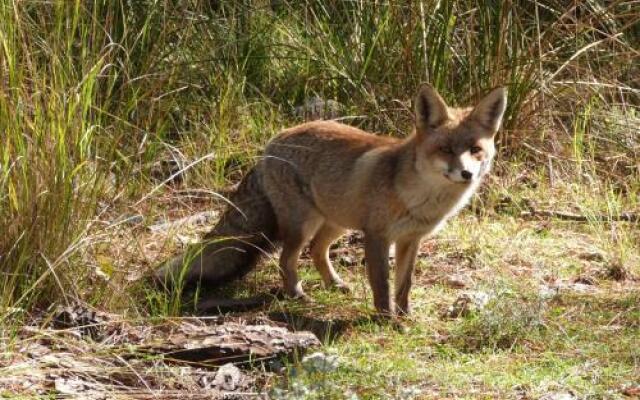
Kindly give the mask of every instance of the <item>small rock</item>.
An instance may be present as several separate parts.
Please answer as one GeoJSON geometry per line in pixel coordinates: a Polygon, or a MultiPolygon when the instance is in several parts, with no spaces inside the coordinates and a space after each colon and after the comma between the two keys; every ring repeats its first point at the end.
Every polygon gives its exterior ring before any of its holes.
{"type": "Polygon", "coordinates": [[[197,382],[201,388],[209,390],[215,389],[218,387],[217,386],[214,382],[215,378],[215,374],[211,374],[205,373],[200,376],[197,380],[197,382]]]}
{"type": "Polygon", "coordinates": [[[398,394],[398,398],[402,400],[411,400],[417,398],[422,394],[422,390],[419,388],[415,386],[410,386],[400,389],[400,390],[398,394]]]}
{"type": "Polygon", "coordinates": [[[55,354],[46,354],[38,359],[39,362],[44,365],[51,367],[59,367],[60,365],[60,358],[55,354]]]}
{"type": "Polygon", "coordinates": [[[193,229],[199,226],[207,226],[212,225],[219,216],[219,212],[215,211],[205,211],[199,213],[172,221],[160,222],[150,226],[147,228],[152,232],[167,232],[182,229],[193,229]]]}
{"type": "Polygon", "coordinates": [[[51,352],[51,349],[36,342],[37,343],[31,343],[24,347],[19,351],[22,353],[26,353],[30,358],[35,359],[40,359],[51,352]]]}
{"type": "Polygon", "coordinates": [[[337,355],[326,355],[321,352],[316,352],[304,357],[302,361],[303,368],[309,372],[330,372],[336,370],[339,364],[337,355]]]}
{"type": "Polygon", "coordinates": [[[538,292],[538,296],[543,300],[548,300],[552,299],[556,296],[558,295],[559,291],[557,287],[555,287],[544,285],[540,285],[539,288],[538,292]]]}
{"type": "Polygon", "coordinates": [[[344,396],[345,400],[359,400],[358,394],[350,390],[346,390],[344,394],[344,396]]]}
{"type": "Polygon", "coordinates": [[[213,385],[223,390],[232,391],[236,390],[239,385],[242,378],[242,373],[233,363],[228,363],[221,366],[217,371],[215,377],[213,381],[213,385]]]}
{"type": "Polygon", "coordinates": [[[455,318],[462,316],[469,315],[470,313],[479,311],[485,308],[491,298],[491,297],[488,293],[480,291],[474,292],[466,292],[461,294],[447,310],[446,315],[451,318],[455,318]]]}
{"type": "Polygon", "coordinates": [[[82,304],[73,304],[67,307],[61,306],[57,307],[51,320],[51,327],[55,329],[69,329],[81,336],[88,336],[95,340],[99,338],[101,332],[101,328],[109,319],[109,315],[103,312],[99,312],[91,309],[82,304]]]}
{"type": "Polygon", "coordinates": [[[574,283],[578,284],[591,285],[595,285],[596,283],[595,279],[589,276],[585,275],[581,275],[574,279],[574,283]]]}
{"type": "Polygon", "coordinates": [[[596,292],[598,289],[591,284],[584,283],[581,281],[579,282],[556,282],[551,284],[545,285],[541,285],[539,291],[539,295],[541,299],[548,300],[556,296],[561,292],[567,292],[590,293],[596,292]]]}
{"type": "Polygon", "coordinates": [[[548,393],[542,396],[539,400],[574,400],[578,398],[572,393],[570,392],[551,392],[553,393],[548,393]]]}
{"type": "Polygon", "coordinates": [[[77,377],[73,377],[67,378],[60,377],[54,380],[54,385],[55,389],[58,393],[66,395],[77,395],[90,389],[86,382],[77,377]]]}
{"type": "Polygon", "coordinates": [[[530,395],[529,394],[530,390],[529,386],[525,384],[520,384],[522,385],[517,385],[512,388],[514,396],[515,399],[520,400],[526,400],[530,399],[530,395]]]}
{"type": "Polygon", "coordinates": [[[442,283],[449,287],[457,289],[461,289],[469,287],[471,285],[471,281],[463,275],[449,275],[444,278],[442,283]]]}
{"type": "Polygon", "coordinates": [[[597,251],[592,251],[594,252],[586,252],[579,255],[579,259],[580,258],[586,261],[598,262],[602,262],[606,260],[606,256],[602,253],[597,251]]]}
{"type": "Polygon", "coordinates": [[[591,285],[583,283],[575,283],[571,285],[567,285],[567,288],[574,291],[582,293],[590,292],[594,290],[591,285]]]}

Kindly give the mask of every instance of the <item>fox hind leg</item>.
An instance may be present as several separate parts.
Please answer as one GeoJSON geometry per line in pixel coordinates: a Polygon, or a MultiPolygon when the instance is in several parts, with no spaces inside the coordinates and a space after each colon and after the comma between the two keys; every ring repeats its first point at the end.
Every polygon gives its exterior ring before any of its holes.
{"type": "Polygon", "coordinates": [[[334,286],[345,293],[350,291],[348,285],[343,282],[334,269],[329,258],[329,249],[331,244],[346,231],[342,228],[325,222],[320,228],[313,239],[311,244],[310,251],[314,264],[321,276],[326,287],[334,286]]]}

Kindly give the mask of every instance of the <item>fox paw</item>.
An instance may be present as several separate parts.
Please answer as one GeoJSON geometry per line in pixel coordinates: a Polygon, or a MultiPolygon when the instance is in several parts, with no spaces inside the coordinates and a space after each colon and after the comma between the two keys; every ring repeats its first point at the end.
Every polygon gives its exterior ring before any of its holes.
{"type": "Polygon", "coordinates": [[[408,333],[408,328],[405,324],[401,317],[387,313],[378,313],[372,318],[376,323],[381,325],[388,326],[397,332],[402,333],[408,333]]]}
{"type": "Polygon", "coordinates": [[[411,309],[409,306],[403,307],[398,307],[400,306],[396,307],[396,315],[400,317],[409,317],[411,314],[411,309]]]}
{"type": "Polygon", "coordinates": [[[332,287],[342,293],[346,294],[350,294],[351,292],[352,291],[350,286],[342,281],[332,282],[332,287]]]}
{"type": "Polygon", "coordinates": [[[303,292],[297,292],[293,293],[287,294],[287,297],[292,300],[298,301],[302,303],[313,303],[314,301],[312,297],[303,292]]]}

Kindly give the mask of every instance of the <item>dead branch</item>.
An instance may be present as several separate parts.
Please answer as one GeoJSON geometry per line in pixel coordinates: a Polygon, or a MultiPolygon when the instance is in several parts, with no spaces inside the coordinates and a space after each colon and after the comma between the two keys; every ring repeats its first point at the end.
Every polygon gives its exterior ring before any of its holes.
{"type": "Polygon", "coordinates": [[[640,222],[640,214],[626,212],[618,215],[606,215],[602,214],[596,215],[585,215],[572,213],[547,210],[537,210],[532,208],[528,211],[519,213],[521,218],[527,218],[540,217],[555,218],[568,221],[587,222],[591,221],[606,222],[633,222],[635,223],[640,222]]]}

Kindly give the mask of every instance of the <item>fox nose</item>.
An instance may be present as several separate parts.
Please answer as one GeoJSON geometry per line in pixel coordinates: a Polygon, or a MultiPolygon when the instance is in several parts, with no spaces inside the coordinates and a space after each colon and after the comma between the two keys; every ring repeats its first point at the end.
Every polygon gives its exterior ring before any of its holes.
{"type": "Polygon", "coordinates": [[[462,170],[461,173],[461,177],[466,180],[471,180],[471,179],[473,175],[470,171],[464,170],[462,170]]]}

